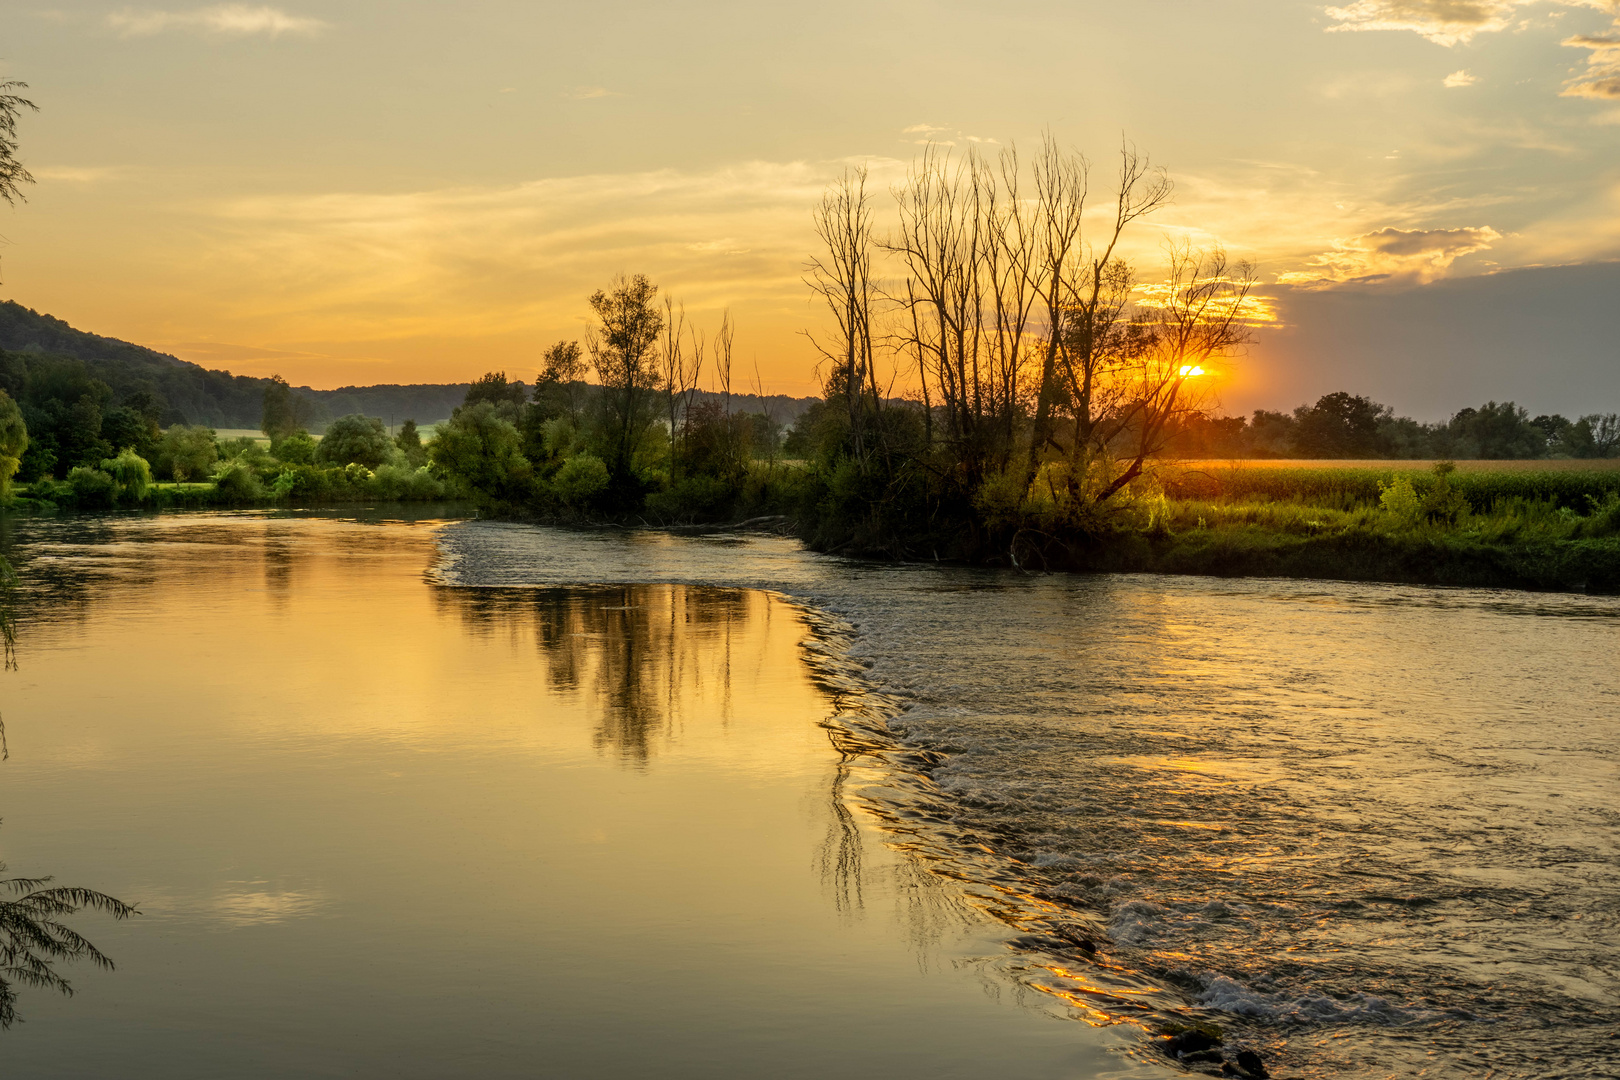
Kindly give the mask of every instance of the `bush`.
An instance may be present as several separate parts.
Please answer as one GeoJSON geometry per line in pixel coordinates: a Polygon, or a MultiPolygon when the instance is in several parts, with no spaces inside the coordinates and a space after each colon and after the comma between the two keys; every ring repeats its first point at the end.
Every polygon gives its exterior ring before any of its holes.
{"type": "Polygon", "coordinates": [[[180,482],[197,479],[208,474],[219,457],[214,431],[206,427],[175,424],[165,431],[158,445],[157,456],[158,472],[180,482]]]}
{"type": "Polygon", "coordinates": [[[1405,522],[1416,521],[1420,507],[1420,501],[1409,476],[1396,474],[1388,484],[1380,483],[1380,505],[1384,511],[1405,522]]]}
{"type": "Polygon", "coordinates": [[[435,465],[478,497],[498,502],[516,503],[527,499],[533,491],[533,468],[522,452],[522,438],[515,426],[499,415],[497,407],[487,402],[457,407],[449,421],[441,426],[428,451],[435,465]]]}
{"type": "Polygon", "coordinates": [[[272,443],[270,452],[279,461],[289,464],[309,465],[314,462],[318,445],[316,440],[306,431],[298,430],[287,436],[272,443]]]}
{"type": "Polygon", "coordinates": [[[266,491],[251,467],[239,460],[234,459],[227,462],[214,476],[216,491],[220,499],[229,502],[247,502],[256,501],[265,497],[266,491]]]}
{"type": "Polygon", "coordinates": [[[79,466],[71,470],[66,479],[66,497],[71,504],[83,508],[111,508],[116,502],[116,483],[108,472],[86,466],[79,466]]]}
{"type": "Polygon", "coordinates": [[[395,448],[387,433],[381,420],[357,414],[337,418],[327,429],[318,446],[316,456],[319,461],[339,465],[359,464],[371,470],[389,460],[395,448]]]}
{"type": "Polygon", "coordinates": [[[137,503],[145,500],[152,482],[151,470],[147,461],[130,449],[126,449],[116,457],[104,460],[101,467],[113,480],[115,487],[114,497],[116,501],[137,503]]]}
{"type": "Polygon", "coordinates": [[[610,477],[606,464],[591,453],[582,453],[569,458],[553,478],[552,485],[557,497],[566,505],[574,509],[586,509],[609,487],[610,477]]]}
{"type": "Polygon", "coordinates": [[[711,475],[696,475],[683,478],[665,490],[652,494],[647,500],[647,509],[665,520],[684,520],[688,522],[707,522],[721,520],[729,516],[738,491],[737,485],[711,475]]]}
{"type": "Polygon", "coordinates": [[[369,488],[376,497],[391,500],[427,500],[443,498],[445,494],[445,483],[436,478],[427,467],[413,468],[406,464],[384,464],[376,470],[370,481],[369,488]]]}

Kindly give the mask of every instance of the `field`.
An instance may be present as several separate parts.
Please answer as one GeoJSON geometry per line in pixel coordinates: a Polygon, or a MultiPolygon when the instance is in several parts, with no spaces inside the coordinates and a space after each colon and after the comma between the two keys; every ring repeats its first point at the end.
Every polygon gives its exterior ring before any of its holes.
{"type": "MultiPolygon", "coordinates": [[[[1173,499],[1230,502],[1279,501],[1346,510],[1378,505],[1382,487],[1397,474],[1406,475],[1421,495],[1437,484],[1432,461],[1374,461],[1230,460],[1167,463],[1156,474],[1167,496],[1173,499]]],[[[1511,501],[1544,503],[1580,512],[1620,491],[1620,460],[1460,461],[1446,483],[1464,496],[1474,512],[1488,512],[1511,501]]]]}
{"type": "MultiPolygon", "coordinates": [[[[1384,472],[1403,471],[1431,472],[1436,460],[1390,459],[1204,459],[1169,462],[1170,466],[1181,469],[1210,471],[1222,469],[1370,469],[1384,472]]],[[[1462,460],[1454,462],[1458,473],[1493,472],[1593,472],[1620,471],[1620,458],[1601,459],[1462,460]]]]}

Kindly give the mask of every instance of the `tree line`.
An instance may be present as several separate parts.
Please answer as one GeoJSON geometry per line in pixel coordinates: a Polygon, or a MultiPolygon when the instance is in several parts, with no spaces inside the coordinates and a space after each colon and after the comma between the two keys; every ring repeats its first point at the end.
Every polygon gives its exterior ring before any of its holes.
{"type": "Polygon", "coordinates": [[[1170,444],[1171,453],[1180,458],[1432,459],[1599,459],[1620,456],[1620,413],[1588,414],[1573,420],[1559,414],[1532,415],[1512,402],[1491,402],[1461,409],[1444,422],[1425,423],[1395,415],[1393,408],[1343,391],[1322,396],[1314,405],[1301,405],[1290,413],[1257,409],[1251,417],[1193,416],[1183,423],[1170,444]]]}

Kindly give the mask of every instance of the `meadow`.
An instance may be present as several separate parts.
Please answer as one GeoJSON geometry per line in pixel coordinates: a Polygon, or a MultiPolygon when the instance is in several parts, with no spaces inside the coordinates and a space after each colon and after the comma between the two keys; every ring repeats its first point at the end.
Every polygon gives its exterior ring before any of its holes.
{"type": "Polygon", "coordinates": [[[1282,501],[1343,510],[1379,505],[1383,487],[1398,476],[1406,477],[1420,496],[1435,488],[1437,466],[1452,465],[1447,484],[1466,499],[1472,512],[1488,513],[1507,500],[1550,503],[1554,507],[1584,512],[1593,498],[1599,502],[1620,490],[1620,459],[1477,461],[1453,462],[1344,460],[1255,460],[1176,462],[1163,464],[1155,473],[1165,495],[1171,499],[1210,502],[1282,501]]]}

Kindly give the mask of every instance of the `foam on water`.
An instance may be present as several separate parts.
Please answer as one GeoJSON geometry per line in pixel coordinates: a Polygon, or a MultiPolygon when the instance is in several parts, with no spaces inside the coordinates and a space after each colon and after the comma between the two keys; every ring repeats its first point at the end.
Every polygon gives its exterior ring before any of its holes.
{"type": "Polygon", "coordinates": [[[1025,985],[1068,1001],[1086,1019],[1154,1021],[1182,1010],[1215,1020],[1293,1075],[1614,1076],[1619,1048],[1620,982],[1620,601],[1609,598],[1336,583],[1143,577],[1036,577],[964,569],[866,564],[808,554],[786,539],[571,532],[477,521],[445,529],[436,581],[469,586],[650,581],[751,586],[789,593],[819,613],[818,664],[848,692],[837,736],[848,751],[882,761],[864,795],[905,846],[1007,921],[1025,985]]]}

